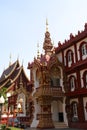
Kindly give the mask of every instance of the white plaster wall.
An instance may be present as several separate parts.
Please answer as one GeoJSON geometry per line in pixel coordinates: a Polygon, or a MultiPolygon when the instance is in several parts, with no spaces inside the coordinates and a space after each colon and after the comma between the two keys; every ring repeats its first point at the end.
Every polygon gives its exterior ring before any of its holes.
{"type": "Polygon", "coordinates": [[[70,105],[73,101],[78,102],[78,98],[75,98],[70,100],[70,105]]]}
{"type": "Polygon", "coordinates": [[[36,79],[36,70],[34,68],[33,72],[34,82],[34,89],[32,95],[33,97],[33,95],[36,91],[36,89],[39,85],[38,81],[36,79]]]}
{"type": "Polygon", "coordinates": [[[62,53],[61,52],[57,54],[58,61],[59,60],[62,64],[63,59],[62,58],[62,53]]]}
{"type": "Polygon", "coordinates": [[[76,77],[77,79],[76,75],[77,77],[76,73],[71,73],[73,74],[68,75],[68,79],[71,75],[76,77]]]}
{"type": "Polygon", "coordinates": [[[84,111],[85,119],[87,122],[87,112],[85,108],[87,100],[87,97],[84,97],[83,99],[84,111]]]}
{"type": "Polygon", "coordinates": [[[72,61],[69,61],[68,63],[68,67],[71,67],[72,63],[72,61]]]}
{"type": "Polygon", "coordinates": [[[63,105],[62,107],[63,103],[62,102],[58,100],[57,105],[58,103],[58,112],[63,112],[63,105]]]}
{"type": "Polygon", "coordinates": [[[58,117],[58,113],[61,112],[63,112],[64,120],[65,123],[68,127],[68,123],[67,116],[65,110],[65,97],[63,100],[63,104],[61,101],[53,101],[51,105],[51,107],[52,117],[53,121],[59,121],[58,117]]]}
{"type": "Polygon", "coordinates": [[[61,74],[60,79],[60,86],[62,87],[62,91],[65,92],[64,90],[63,79],[63,69],[59,66],[58,66],[60,70],[61,74]]]}
{"type": "Polygon", "coordinates": [[[34,106],[35,110],[34,114],[34,118],[30,126],[30,127],[35,128],[36,128],[39,122],[39,120],[37,120],[37,114],[39,110],[39,108],[35,99],[34,100],[34,106]]]}
{"type": "Polygon", "coordinates": [[[82,58],[83,60],[87,58],[87,54],[85,55],[83,55],[82,58]]]}
{"type": "Polygon", "coordinates": [[[63,108],[64,120],[65,124],[68,126],[67,113],[66,115],[65,106],[65,101],[66,97],[64,97],[63,102],[63,108]]]}
{"type": "Polygon", "coordinates": [[[34,80],[34,90],[32,94],[34,102],[34,106],[35,110],[34,113],[34,117],[30,127],[36,128],[39,122],[39,120],[37,120],[37,114],[41,113],[40,112],[40,107],[36,100],[37,99],[33,97],[35,96],[33,96],[36,91],[36,87],[37,89],[39,85],[39,83],[36,79],[36,69],[33,70],[34,80]]]}
{"type": "Polygon", "coordinates": [[[51,104],[51,108],[52,116],[53,121],[58,121],[58,106],[57,101],[53,101],[51,104]]]}

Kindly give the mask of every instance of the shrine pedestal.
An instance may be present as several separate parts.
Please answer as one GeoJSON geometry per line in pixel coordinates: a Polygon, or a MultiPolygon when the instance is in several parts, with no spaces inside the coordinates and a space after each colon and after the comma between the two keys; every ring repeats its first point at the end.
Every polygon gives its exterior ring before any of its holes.
{"type": "Polygon", "coordinates": [[[38,124],[37,128],[43,128],[41,129],[48,128],[54,128],[54,125],[52,119],[52,114],[40,114],[39,120],[39,124],[38,124]]]}

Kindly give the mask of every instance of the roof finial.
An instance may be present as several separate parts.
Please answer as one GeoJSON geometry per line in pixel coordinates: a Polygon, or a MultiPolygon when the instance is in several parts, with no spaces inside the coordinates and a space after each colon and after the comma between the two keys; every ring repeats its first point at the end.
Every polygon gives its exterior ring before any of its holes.
{"type": "Polygon", "coordinates": [[[18,53],[17,61],[19,61],[19,55],[18,53]]]}
{"type": "Polygon", "coordinates": [[[9,60],[10,58],[9,65],[10,67],[11,65],[11,59],[12,57],[10,52],[9,60]]]}
{"type": "Polygon", "coordinates": [[[46,32],[48,32],[48,19],[46,17],[46,32]]]}
{"type": "Polygon", "coordinates": [[[24,60],[23,58],[22,61],[22,65],[23,67],[24,60]]]}
{"type": "Polygon", "coordinates": [[[5,66],[4,65],[3,72],[5,70],[5,66]]]}
{"type": "Polygon", "coordinates": [[[40,56],[39,47],[39,43],[37,43],[37,58],[41,57],[40,56]]]}

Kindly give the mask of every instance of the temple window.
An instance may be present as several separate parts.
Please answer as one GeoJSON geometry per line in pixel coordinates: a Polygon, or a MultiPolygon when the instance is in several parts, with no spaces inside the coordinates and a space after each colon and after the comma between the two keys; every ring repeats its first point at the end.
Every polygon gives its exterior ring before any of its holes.
{"type": "Polygon", "coordinates": [[[86,42],[82,42],[80,46],[80,50],[79,51],[80,55],[80,59],[84,60],[85,59],[87,58],[87,43],[86,42]]]}
{"type": "Polygon", "coordinates": [[[71,91],[74,91],[75,89],[75,83],[76,85],[75,81],[75,77],[73,76],[71,76],[69,80],[70,88],[71,91]]]}
{"type": "Polygon", "coordinates": [[[77,104],[75,102],[73,105],[73,116],[76,117],[77,117],[77,104]]]}
{"type": "Polygon", "coordinates": [[[68,67],[70,67],[72,65],[73,61],[73,54],[72,50],[68,50],[66,54],[66,62],[68,67]]]}
{"type": "Polygon", "coordinates": [[[71,106],[72,106],[72,120],[73,122],[78,120],[78,109],[77,102],[73,102],[71,106]]]}
{"type": "Polygon", "coordinates": [[[87,54],[86,44],[83,44],[81,50],[82,48],[82,56],[87,54]]]}
{"type": "Polygon", "coordinates": [[[68,54],[68,62],[72,62],[72,58],[71,51],[69,51],[68,54]]]}

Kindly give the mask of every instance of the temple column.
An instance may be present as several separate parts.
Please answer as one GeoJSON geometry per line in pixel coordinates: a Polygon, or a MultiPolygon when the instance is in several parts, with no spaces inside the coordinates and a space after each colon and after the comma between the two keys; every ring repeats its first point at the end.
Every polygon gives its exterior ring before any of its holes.
{"type": "Polygon", "coordinates": [[[39,123],[37,127],[38,128],[54,128],[53,120],[52,119],[51,106],[51,101],[52,97],[50,96],[41,96],[40,98],[39,96],[38,103],[40,103],[41,108],[41,112],[39,116],[39,123]]]}

